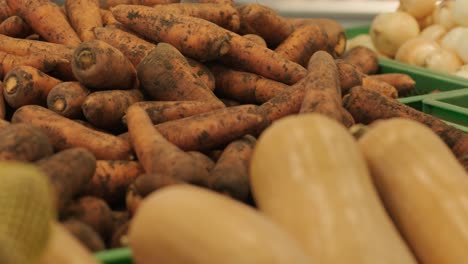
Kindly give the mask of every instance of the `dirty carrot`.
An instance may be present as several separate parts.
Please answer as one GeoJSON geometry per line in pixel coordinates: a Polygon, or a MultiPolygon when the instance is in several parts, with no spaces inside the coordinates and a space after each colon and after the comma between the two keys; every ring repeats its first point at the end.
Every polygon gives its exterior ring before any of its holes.
{"type": "Polygon", "coordinates": [[[94,174],[82,193],[84,195],[94,196],[103,199],[111,205],[118,204],[125,201],[125,193],[130,184],[141,174],[144,172],[139,162],[122,160],[98,160],[96,163],[96,169],[94,174]]]}
{"type": "Polygon", "coordinates": [[[158,174],[143,174],[135,180],[134,187],[139,195],[143,198],[150,194],[152,192],[164,187],[175,184],[181,184],[185,182],[164,175],[158,174]]]}
{"type": "Polygon", "coordinates": [[[223,107],[216,103],[205,102],[195,101],[143,101],[143,102],[134,103],[145,110],[153,123],[153,124],[157,124],[169,121],[183,118],[196,115],[218,109],[223,107]]]}
{"type": "Polygon", "coordinates": [[[259,45],[265,47],[267,47],[267,44],[265,40],[260,36],[255,34],[246,34],[241,37],[243,37],[253,42],[254,42],[259,45]]]}
{"type": "Polygon", "coordinates": [[[361,86],[366,89],[369,89],[374,90],[378,92],[387,97],[395,99],[398,97],[398,92],[395,87],[394,87],[386,82],[382,81],[378,79],[372,78],[368,76],[364,77],[363,77],[361,86]]]}
{"type": "Polygon", "coordinates": [[[6,127],[10,125],[10,122],[2,119],[0,119],[0,131],[1,131],[6,127]]]}
{"type": "Polygon", "coordinates": [[[95,39],[93,29],[96,27],[103,27],[99,4],[99,0],[66,0],[64,6],[71,25],[75,30],[82,42],[83,41],[89,41],[95,39]]]}
{"type": "Polygon", "coordinates": [[[197,74],[193,72],[192,68],[184,57],[176,48],[169,44],[165,43],[159,43],[141,62],[137,68],[137,73],[143,89],[153,100],[176,101],[197,101],[214,102],[223,105],[213,93],[200,79],[197,74]]]}
{"type": "Polygon", "coordinates": [[[314,24],[308,24],[297,28],[274,50],[279,54],[285,58],[297,63],[305,67],[307,67],[308,62],[310,58],[316,51],[321,50],[327,51],[328,37],[324,31],[318,26],[314,24]]]}
{"type": "Polygon", "coordinates": [[[368,77],[373,78],[385,82],[393,86],[397,89],[399,95],[402,96],[406,95],[413,91],[416,85],[416,82],[409,75],[400,73],[386,73],[382,74],[374,74],[368,77]]]}
{"type": "Polygon", "coordinates": [[[234,0],[199,0],[199,3],[210,3],[225,4],[229,4],[234,5],[234,0]]]}
{"type": "Polygon", "coordinates": [[[236,32],[239,30],[240,24],[240,18],[237,9],[233,5],[229,4],[203,3],[205,4],[195,3],[191,3],[185,2],[183,3],[179,3],[159,5],[155,5],[154,8],[159,11],[184,15],[201,18],[216,24],[231,31],[236,32]]]}
{"type": "Polygon", "coordinates": [[[96,127],[106,129],[111,131],[119,128],[123,126],[122,119],[128,107],[135,103],[143,100],[143,95],[138,89],[133,89],[129,90],[114,90],[94,92],[87,96],[82,105],[81,108],[86,120],[96,127]]]}
{"type": "Polygon", "coordinates": [[[118,22],[109,10],[104,9],[100,9],[100,12],[102,24],[103,26],[112,25],[116,25],[121,23],[119,22],[118,22]]]}
{"type": "Polygon", "coordinates": [[[229,31],[215,24],[200,18],[192,17],[178,14],[162,12],[150,7],[135,5],[120,5],[110,9],[116,19],[127,27],[147,38],[157,43],[161,42],[165,42],[170,44],[177,48],[181,53],[187,56],[200,61],[214,60],[226,54],[230,47],[229,42],[231,37],[229,31]]]}
{"type": "Polygon", "coordinates": [[[356,121],[363,124],[369,124],[379,119],[386,119],[394,117],[400,117],[414,120],[424,124],[430,128],[441,137],[452,150],[455,155],[460,158],[468,154],[468,135],[462,131],[446,124],[439,119],[428,114],[418,111],[395,100],[387,97],[375,91],[358,87],[352,88],[349,94],[343,98],[344,107],[351,113],[356,121]]]}
{"type": "Polygon", "coordinates": [[[19,15],[32,27],[34,31],[41,35],[45,39],[50,42],[75,46],[79,45],[81,41],[69,23],[65,15],[60,11],[60,7],[56,4],[50,1],[36,0],[6,0],[8,5],[15,14],[19,15]]]}
{"type": "Polygon", "coordinates": [[[211,69],[215,76],[216,84],[216,93],[218,96],[236,100],[243,103],[263,103],[270,99],[285,89],[289,89],[289,86],[283,83],[268,79],[256,74],[247,72],[238,71],[219,65],[212,65],[211,69]]]}
{"type": "Polygon", "coordinates": [[[340,59],[335,60],[335,61],[337,65],[339,73],[341,89],[343,95],[348,93],[348,92],[352,87],[357,86],[362,84],[362,78],[365,76],[356,66],[346,62],[340,59]]]}
{"type": "Polygon", "coordinates": [[[43,72],[49,72],[53,70],[61,63],[67,63],[68,61],[58,57],[52,55],[40,54],[30,54],[23,56],[11,54],[0,51],[0,79],[4,77],[13,67],[24,65],[31,66],[43,72]]]}
{"type": "Polygon", "coordinates": [[[97,39],[105,42],[121,51],[132,63],[136,67],[141,61],[150,51],[157,46],[133,34],[126,32],[122,30],[117,27],[111,26],[107,26],[105,27],[98,27],[94,29],[94,33],[97,39]]]}
{"type": "Polygon", "coordinates": [[[32,33],[32,29],[30,27],[21,17],[17,16],[12,16],[1,22],[0,27],[0,34],[1,34],[12,37],[19,38],[23,38],[28,36],[32,33]]]}
{"type": "Polygon", "coordinates": [[[344,29],[342,25],[337,21],[332,19],[322,18],[308,18],[304,19],[300,18],[288,18],[289,23],[295,28],[299,27],[306,24],[313,24],[317,25],[327,34],[328,38],[328,47],[327,51],[331,54],[336,58],[340,57],[345,51],[346,45],[346,37],[344,29]]]}
{"type": "Polygon", "coordinates": [[[213,74],[207,66],[202,63],[192,59],[188,57],[186,57],[187,61],[192,68],[192,71],[196,73],[196,74],[209,90],[214,91],[215,87],[215,79],[213,74]]]}
{"type": "Polygon", "coordinates": [[[105,201],[99,198],[90,196],[84,196],[69,204],[65,209],[62,214],[64,218],[71,218],[79,220],[93,228],[105,241],[111,234],[112,224],[113,222],[111,209],[105,201]]]}
{"type": "Polygon", "coordinates": [[[156,129],[153,125],[145,110],[137,106],[132,106],[128,108],[126,117],[130,139],[134,150],[140,162],[146,173],[159,173],[180,180],[191,182],[196,182],[208,176],[208,173],[202,164],[170,142],[165,139],[156,129]]]}
{"type": "Polygon", "coordinates": [[[7,1],[5,0],[0,0],[0,22],[4,21],[4,20],[13,15],[11,10],[7,4],[7,1]]]}
{"type": "Polygon", "coordinates": [[[181,1],[179,0],[101,0],[100,3],[102,8],[106,8],[107,9],[115,6],[124,4],[129,5],[138,5],[153,6],[157,4],[164,4],[177,3],[181,1]]]}
{"type": "Polygon", "coordinates": [[[219,192],[227,194],[234,198],[243,201],[247,201],[250,193],[250,189],[249,166],[252,153],[256,142],[255,138],[249,135],[247,135],[242,138],[232,142],[225,148],[212,171],[211,171],[209,179],[210,183],[209,187],[219,192]]]}
{"type": "Polygon", "coordinates": [[[16,110],[12,118],[12,123],[27,123],[39,127],[49,138],[55,149],[60,150],[76,147],[82,147],[87,149],[93,153],[98,159],[119,160],[126,160],[131,158],[131,148],[128,142],[113,135],[97,131],[64,117],[46,108],[35,105],[27,105],[16,110]]]}
{"type": "Polygon", "coordinates": [[[79,220],[71,218],[61,222],[64,227],[87,248],[92,252],[95,252],[105,250],[105,244],[103,240],[97,232],[93,228],[79,220]]]}
{"type": "Polygon", "coordinates": [[[261,36],[266,42],[270,48],[274,48],[282,42],[293,32],[294,28],[286,19],[281,16],[274,10],[266,6],[258,4],[248,4],[238,7],[239,14],[241,19],[241,25],[239,31],[240,34],[255,34],[261,36]]]}
{"type": "Polygon", "coordinates": [[[0,120],[4,120],[6,115],[6,111],[4,97],[3,92],[4,94],[4,87],[2,81],[0,81],[0,120]]]}
{"type": "Polygon", "coordinates": [[[16,109],[24,105],[33,104],[42,105],[46,105],[47,101],[47,96],[52,88],[61,83],[61,81],[48,75],[33,67],[27,66],[17,66],[8,72],[4,79],[4,96],[7,103],[12,107],[16,109]]]}
{"type": "Polygon", "coordinates": [[[96,164],[96,160],[93,154],[87,150],[82,148],[73,148],[64,150],[46,158],[39,160],[36,164],[49,178],[54,191],[54,201],[59,212],[61,212],[71,200],[73,198],[82,191],[91,178],[95,170],[96,164]]]}
{"type": "MultiPolygon", "coordinates": [[[[197,159],[202,165],[203,163],[204,168],[209,172],[214,168],[215,164],[215,163],[211,158],[204,154],[198,151],[188,151],[187,154],[189,154],[192,158],[197,159]]],[[[207,179],[208,181],[208,178],[207,179]]]]}
{"type": "Polygon", "coordinates": [[[344,61],[354,65],[364,74],[376,74],[379,68],[378,59],[378,55],[373,51],[366,47],[362,46],[357,46],[346,52],[342,57],[341,57],[344,61]]]}
{"type": "Polygon", "coordinates": [[[82,116],[82,112],[81,107],[84,101],[89,94],[89,90],[78,82],[62,82],[51,89],[48,94],[47,99],[47,108],[65,117],[70,118],[78,118],[82,116]]]}
{"type": "Polygon", "coordinates": [[[135,88],[137,87],[138,83],[136,76],[136,70],[130,61],[117,49],[103,41],[97,40],[91,40],[93,41],[84,42],[76,48],[71,64],[73,72],[78,81],[90,89],[96,89],[100,90],[111,89],[122,89],[120,90],[135,88]]]}
{"type": "Polygon", "coordinates": [[[301,106],[300,113],[320,113],[336,120],[341,123],[343,123],[342,110],[341,88],[340,86],[338,69],[332,56],[328,53],[324,51],[317,51],[311,58],[308,66],[309,72],[305,79],[305,92],[304,99],[301,106]]]}
{"type": "Polygon", "coordinates": [[[0,160],[8,160],[29,161],[27,162],[35,161],[53,154],[53,148],[48,138],[40,129],[28,124],[12,124],[6,126],[0,130],[0,160]]]}

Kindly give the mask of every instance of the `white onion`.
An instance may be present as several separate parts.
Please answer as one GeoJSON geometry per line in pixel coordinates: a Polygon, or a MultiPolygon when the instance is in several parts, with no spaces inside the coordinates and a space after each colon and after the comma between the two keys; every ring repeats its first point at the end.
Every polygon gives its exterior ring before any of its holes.
{"type": "Polygon", "coordinates": [[[454,6],[454,4],[453,0],[444,0],[437,5],[433,12],[433,19],[435,24],[439,24],[443,26],[448,30],[456,26],[456,22],[454,20],[452,15],[452,11],[454,6]]]}
{"type": "Polygon", "coordinates": [[[455,75],[460,77],[467,78],[468,80],[468,64],[465,64],[467,65],[462,66],[458,71],[454,73],[455,75]]]}
{"type": "Polygon", "coordinates": [[[419,35],[420,31],[418,23],[414,17],[405,12],[396,11],[398,12],[382,13],[376,16],[373,21],[370,28],[370,34],[372,41],[377,49],[382,53],[391,57],[395,55],[399,47],[406,41],[419,35]]]}
{"type": "Polygon", "coordinates": [[[439,24],[434,24],[430,26],[429,26],[423,30],[420,34],[420,37],[426,38],[438,41],[439,40],[444,36],[447,32],[446,28],[439,24]]]}
{"type": "Polygon", "coordinates": [[[461,60],[456,53],[451,50],[443,49],[445,48],[441,48],[429,54],[426,58],[424,67],[435,70],[447,73],[453,73],[457,71],[463,64],[461,60]]]}
{"type": "Polygon", "coordinates": [[[451,30],[443,37],[441,41],[441,45],[445,48],[454,50],[457,54],[464,62],[464,63],[468,63],[468,28],[466,27],[456,27],[451,30]]]}
{"type": "Polygon", "coordinates": [[[414,38],[409,40],[402,45],[398,50],[395,57],[396,60],[402,62],[417,66],[422,66],[420,67],[426,66],[427,62],[427,58],[429,57],[431,53],[437,52],[440,48],[440,45],[436,41],[424,38],[417,37],[419,38],[414,38]]]}
{"type": "Polygon", "coordinates": [[[468,27],[468,0],[455,0],[454,6],[452,12],[454,21],[459,25],[462,26],[468,27]]]}
{"type": "Polygon", "coordinates": [[[402,0],[398,1],[400,2],[399,10],[403,11],[408,13],[417,19],[421,19],[431,14],[433,11],[435,7],[436,1],[434,0],[402,0]]]}

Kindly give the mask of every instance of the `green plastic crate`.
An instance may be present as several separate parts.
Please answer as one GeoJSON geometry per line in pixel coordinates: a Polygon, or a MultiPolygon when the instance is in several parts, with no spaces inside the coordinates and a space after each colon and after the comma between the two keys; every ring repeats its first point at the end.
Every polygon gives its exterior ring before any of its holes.
{"type": "Polygon", "coordinates": [[[132,259],[131,250],[128,248],[117,248],[119,249],[115,249],[104,251],[99,252],[95,254],[96,258],[101,262],[105,264],[133,264],[132,259]]]}

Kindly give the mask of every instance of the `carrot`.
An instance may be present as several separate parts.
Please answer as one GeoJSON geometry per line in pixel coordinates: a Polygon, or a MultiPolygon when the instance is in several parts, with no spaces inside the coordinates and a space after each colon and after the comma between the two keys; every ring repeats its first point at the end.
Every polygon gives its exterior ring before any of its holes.
{"type": "Polygon", "coordinates": [[[97,232],[93,230],[90,226],[76,219],[69,219],[62,222],[63,226],[76,238],[87,248],[92,252],[95,252],[105,250],[105,244],[104,242],[97,232]]]}
{"type": "Polygon", "coordinates": [[[369,89],[374,90],[378,92],[387,97],[395,99],[398,97],[398,92],[395,87],[394,87],[386,82],[374,78],[368,77],[364,77],[362,80],[362,87],[366,89],[369,89]]]}
{"type": "Polygon", "coordinates": [[[110,11],[105,9],[100,9],[100,12],[102,24],[103,26],[112,25],[117,25],[122,23],[118,22],[110,11]]]}
{"type": "Polygon", "coordinates": [[[188,154],[193,158],[195,159],[202,164],[206,171],[209,172],[214,168],[215,164],[213,160],[206,155],[200,152],[196,151],[188,151],[187,154],[188,154]]]}
{"type": "Polygon", "coordinates": [[[1,131],[5,128],[10,125],[10,122],[2,119],[0,119],[0,131],[1,131]]]}
{"type": "Polygon", "coordinates": [[[63,216],[65,219],[68,218],[76,219],[88,225],[101,236],[105,241],[111,234],[113,221],[111,209],[105,201],[96,197],[88,196],[84,196],[73,202],[68,205],[63,212],[63,216]]]}
{"type": "Polygon", "coordinates": [[[67,15],[70,21],[70,23],[77,33],[81,41],[90,41],[95,39],[93,29],[96,27],[102,27],[103,25],[99,5],[99,0],[65,0],[65,4],[64,4],[67,15]]]}
{"type": "Polygon", "coordinates": [[[282,42],[293,32],[294,28],[286,19],[281,16],[274,10],[266,6],[258,4],[249,4],[238,7],[238,11],[240,16],[241,24],[239,32],[242,34],[255,34],[261,36],[267,43],[269,47],[274,48],[282,42]]]}
{"type": "Polygon", "coordinates": [[[96,163],[96,169],[94,174],[82,193],[84,195],[94,196],[103,199],[111,205],[118,204],[125,200],[125,193],[130,184],[141,174],[143,173],[143,169],[139,163],[135,161],[117,160],[98,160],[96,163]]]}
{"type": "Polygon", "coordinates": [[[164,4],[177,3],[181,1],[179,0],[101,0],[100,3],[102,8],[110,8],[115,6],[124,4],[129,5],[139,5],[152,6],[158,4],[164,4]]]}
{"type": "Polygon", "coordinates": [[[91,40],[93,41],[84,42],[76,48],[71,64],[73,73],[78,81],[90,89],[126,89],[137,88],[138,82],[135,69],[130,61],[117,49],[102,41],[96,40],[91,40]]]}
{"type": "MultiPolygon", "coordinates": [[[[125,201],[125,205],[126,209],[130,216],[133,216],[136,212],[143,198],[137,191],[133,182],[129,187],[126,193],[125,201]]],[[[137,179],[143,178],[145,174],[141,174],[137,179]]]]}
{"type": "Polygon", "coordinates": [[[231,40],[231,48],[222,60],[226,65],[261,75],[266,78],[287,84],[294,84],[305,76],[307,71],[300,65],[284,58],[282,56],[271,50],[258,45],[240,36],[233,33],[233,36],[231,40]]]}
{"type": "Polygon", "coordinates": [[[76,195],[82,191],[91,178],[96,168],[96,160],[93,154],[87,150],[82,148],[73,148],[64,150],[46,158],[39,160],[36,164],[49,178],[53,188],[54,192],[55,205],[59,212],[63,211],[68,203],[76,195]]]}
{"type": "Polygon", "coordinates": [[[368,77],[379,80],[387,83],[393,86],[397,89],[399,95],[403,96],[408,94],[412,91],[414,90],[416,83],[409,75],[400,73],[388,73],[384,74],[375,74],[368,77]]]}
{"type": "Polygon", "coordinates": [[[332,56],[328,53],[324,51],[317,51],[311,58],[308,65],[309,73],[305,78],[305,95],[299,112],[302,114],[307,113],[320,113],[343,123],[342,113],[343,109],[342,108],[341,89],[339,79],[339,72],[332,56]]]}
{"type": "Polygon", "coordinates": [[[308,62],[310,58],[316,51],[321,50],[327,50],[328,41],[328,37],[324,31],[318,26],[314,24],[309,24],[297,28],[275,49],[275,53],[276,52],[285,58],[297,63],[305,67],[307,67],[308,62]]]}
{"type": "Polygon", "coordinates": [[[34,31],[41,35],[45,39],[50,42],[75,46],[79,45],[81,41],[69,23],[66,17],[60,10],[59,6],[50,1],[42,0],[6,0],[8,5],[14,13],[20,16],[32,27],[34,31]]]}
{"type": "Polygon", "coordinates": [[[192,157],[164,138],[156,129],[153,125],[145,110],[137,106],[130,106],[127,112],[127,121],[130,140],[137,156],[146,173],[158,173],[179,180],[191,182],[196,182],[208,176],[208,173],[202,164],[192,157]]]}
{"type": "Polygon", "coordinates": [[[153,124],[157,124],[169,121],[183,118],[199,114],[208,112],[216,109],[223,108],[219,104],[215,103],[204,102],[194,101],[146,101],[142,102],[134,103],[145,110],[153,123],[153,124]]]}
{"type": "Polygon", "coordinates": [[[379,119],[386,119],[394,117],[400,117],[414,120],[424,124],[430,128],[441,137],[457,157],[462,157],[468,153],[468,135],[457,129],[444,123],[440,119],[425,113],[418,111],[395,100],[387,97],[375,91],[358,87],[352,88],[349,94],[342,99],[345,107],[353,116],[357,123],[369,124],[379,119]]]}
{"type": "Polygon", "coordinates": [[[47,108],[65,117],[70,118],[78,118],[82,116],[82,112],[81,107],[89,93],[89,90],[78,82],[62,82],[51,89],[48,94],[47,99],[47,108]]]}
{"type": "Polygon", "coordinates": [[[48,56],[44,54],[32,54],[21,56],[11,54],[0,51],[0,78],[2,78],[13,68],[17,66],[23,66],[21,65],[31,66],[44,72],[49,72],[53,70],[58,64],[63,63],[67,63],[67,61],[63,59],[50,55],[48,56]]]}
{"type": "Polygon", "coordinates": [[[340,59],[335,60],[335,61],[337,65],[339,73],[341,88],[342,93],[343,95],[348,93],[348,92],[352,87],[357,86],[362,84],[362,79],[364,75],[355,65],[348,63],[340,59]]]}
{"type": "Polygon", "coordinates": [[[35,161],[53,154],[53,148],[48,138],[41,130],[33,126],[26,124],[12,124],[6,126],[0,130],[0,160],[4,160],[35,161]]]}
{"type": "Polygon", "coordinates": [[[129,229],[130,223],[129,221],[126,222],[118,226],[113,233],[112,237],[111,238],[109,246],[111,249],[114,248],[121,248],[127,246],[127,245],[124,241],[129,229]]]}
{"type": "Polygon", "coordinates": [[[13,15],[11,10],[7,4],[7,1],[5,0],[0,0],[0,22],[4,21],[4,20],[13,15]]]}
{"type": "Polygon", "coordinates": [[[136,192],[140,197],[144,198],[150,194],[150,193],[167,186],[175,184],[182,184],[186,182],[163,175],[155,173],[156,174],[143,174],[135,180],[134,185],[136,192]]]}
{"type": "Polygon", "coordinates": [[[216,89],[215,91],[218,96],[232,99],[244,103],[263,103],[270,99],[285,89],[289,89],[289,86],[280,82],[265,78],[259,75],[252,73],[233,70],[220,65],[213,65],[211,68],[215,76],[216,84],[216,89]]]}
{"type": "Polygon", "coordinates": [[[111,130],[118,129],[123,126],[122,119],[128,107],[135,103],[143,100],[143,95],[138,89],[133,89],[129,90],[115,90],[95,92],[87,96],[81,107],[86,120],[96,127],[111,130]]]}
{"type": "Polygon", "coordinates": [[[366,47],[362,46],[356,46],[350,50],[345,53],[342,57],[343,60],[347,62],[356,66],[362,73],[367,74],[376,74],[379,68],[378,59],[378,55],[373,51],[366,47]]]}
{"type": "Polygon", "coordinates": [[[214,91],[215,87],[215,78],[213,74],[208,67],[200,62],[199,62],[188,57],[186,57],[188,64],[192,67],[192,71],[196,73],[196,74],[209,90],[214,91]]]}
{"type": "Polygon", "coordinates": [[[166,43],[159,43],[140,63],[137,68],[138,77],[141,83],[143,89],[153,100],[174,101],[200,101],[217,103],[222,105],[218,98],[213,94],[193,71],[186,59],[176,48],[166,43]]]}
{"type": "Polygon", "coordinates": [[[216,24],[231,31],[236,32],[239,30],[240,24],[240,19],[239,14],[236,8],[231,4],[203,3],[205,4],[195,3],[189,3],[185,2],[183,3],[179,3],[159,5],[155,5],[154,8],[159,11],[163,12],[179,14],[184,15],[201,18],[216,24]]]}
{"type": "Polygon", "coordinates": [[[332,19],[322,18],[308,18],[304,19],[298,18],[288,18],[288,22],[294,27],[292,28],[297,28],[306,24],[313,24],[317,25],[327,34],[328,38],[328,47],[327,51],[331,54],[336,58],[340,57],[345,51],[346,45],[346,37],[343,26],[337,21],[332,19]]]}
{"type": "Polygon", "coordinates": [[[40,36],[39,35],[34,33],[35,34],[32,34],[26,37],[25,40],[40,40],[40,36]]]}
{"type": "Polygon", "coordinates": [[[3,92],[4,94],[4,87],[2,81],[0,81],[0,120],[4,120],[6,116],[6,111],[4,97],[3,92]]]}
{"type": "Polygon", "coordinates": [[[225,4],[229,4],[234,5],[234,0],[199,0],[199,3],[210,3],[225,4]]]}
{"type": "Polygon", "coordinates": [[[261,36],[254,34],[244,34],[243,37],[253,42],[254,42],[259,45],[265,47],[267,47],[267,43],[266,42],[261,36]]]}
{"type": "Polygon", "coordinates": [[[247,201],[250,193],[250,188],[249,167],[250,161],[256,141],[256,139],[249,135],[247,135],[240,139],[233,141],[225,148],[215,166],[210,173],[209,182],[210,182],[209,187],[219,192],[227,194],[232,197],[242,201],[247,201]]]}
{"type": "Polygon", "coordinates": [[[159,11],[155,8],[135,5],[120,5],[110,9],[116,19],[127,27],[147,38],[157,43],[164,42],[171,44],[183,54],[194,59],[201,61],[213,60],[222,56],[228,52],[230,46],[229,41],[231,37],[228,31],[204,19],[159,11]]]}
{"type": "Polygon", "coordinates": [[[247,134],[256,134],[260,128],[264,125],[266,121],[263,115],[258,112],[259,108],[254,105],[242,105],[233,107],[225,108],[185,118],[167,122],[156,125],[157,130],[168,140],[180,148],[187,151],[194,150],[202,151],[203,150],[209,150],[228,143],[247,134]]]}
{"type": "Polygon", "coordinates": [[[52,88],[60,84],[61,81],[46,74],[35,68],[28,66],[18,66],[9,71],[9,72],[4,79],[4,96],[7,103],[12,107],[16,109],[24,105],[32,104],[45,105],[47,101],[47,97],[52,88]]]}
{"type": "Polygon", "coordinates": [[[6,35],[7,36],[19,38],[23,38],[29,36],[32,32],[32,30],[29,25],[25,23],[25,22],[21,17],[17,16],[11,16],[3,21],[0,25],[0,34],[6,35]]]}
{"type": "Polygon", "coordinates": [[[27,123],[41,128],[49,138],[55,149],[60,150],[77,147],[82,147],[87,149],[93,153],[98,159],[121,160],[126,160],[131,158],[131,148],[128,142],[110,134],[101,132],[91,129],[69,119],[59,115],[48,109],[40,106],[32,105],[27,105],[16,110],[12,118],[12,123],[27,123]]]}
{"type": "Polygon", "coordinates": [[[133,34],[126,32],[122,30],[117,27],[108,27],[98,27],[94,29],[94,33],[97,39],[105,42],[121,51],[132,63],[136,67],[141,61],[156,45],[146,41],[133,34]]]}

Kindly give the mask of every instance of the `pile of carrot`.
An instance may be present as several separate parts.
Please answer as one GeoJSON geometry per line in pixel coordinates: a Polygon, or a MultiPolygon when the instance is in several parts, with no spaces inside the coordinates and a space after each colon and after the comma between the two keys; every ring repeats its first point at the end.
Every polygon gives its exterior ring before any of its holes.
{"type": "Polygon", "coordinates": [[[62,8],[47,0],[0,0],[0,153],[0,160],[20,160],[37,164],[51,180],[59,218],[68,230],[93,251],[125,245],[122,239],[128,228],[129,221],[146,195],[167,185],[189,183],[212,189],[252,205],[249,182],[249,162],[257,138],[265,128],[277,120],[288,115],[316,112],[326,115],[349,127],[356,123],[370,123],[379,119],[398,116],[413,119],[426,124],[441,136],[461,160],[468,155],[468,136],[430,116],[424,115],[397,102],[395,98],[410,93],[416,84],[409,76],[401,74],[378,74],[377,56],[370,50],[361,46],[345,53],[346,38],[341,24],[329,19],[290,19],[265,6],[258,4],[235,5],[232,1],[202,1],[198,4],[164,0],[107,0],[66,0],[62,8]]]}

